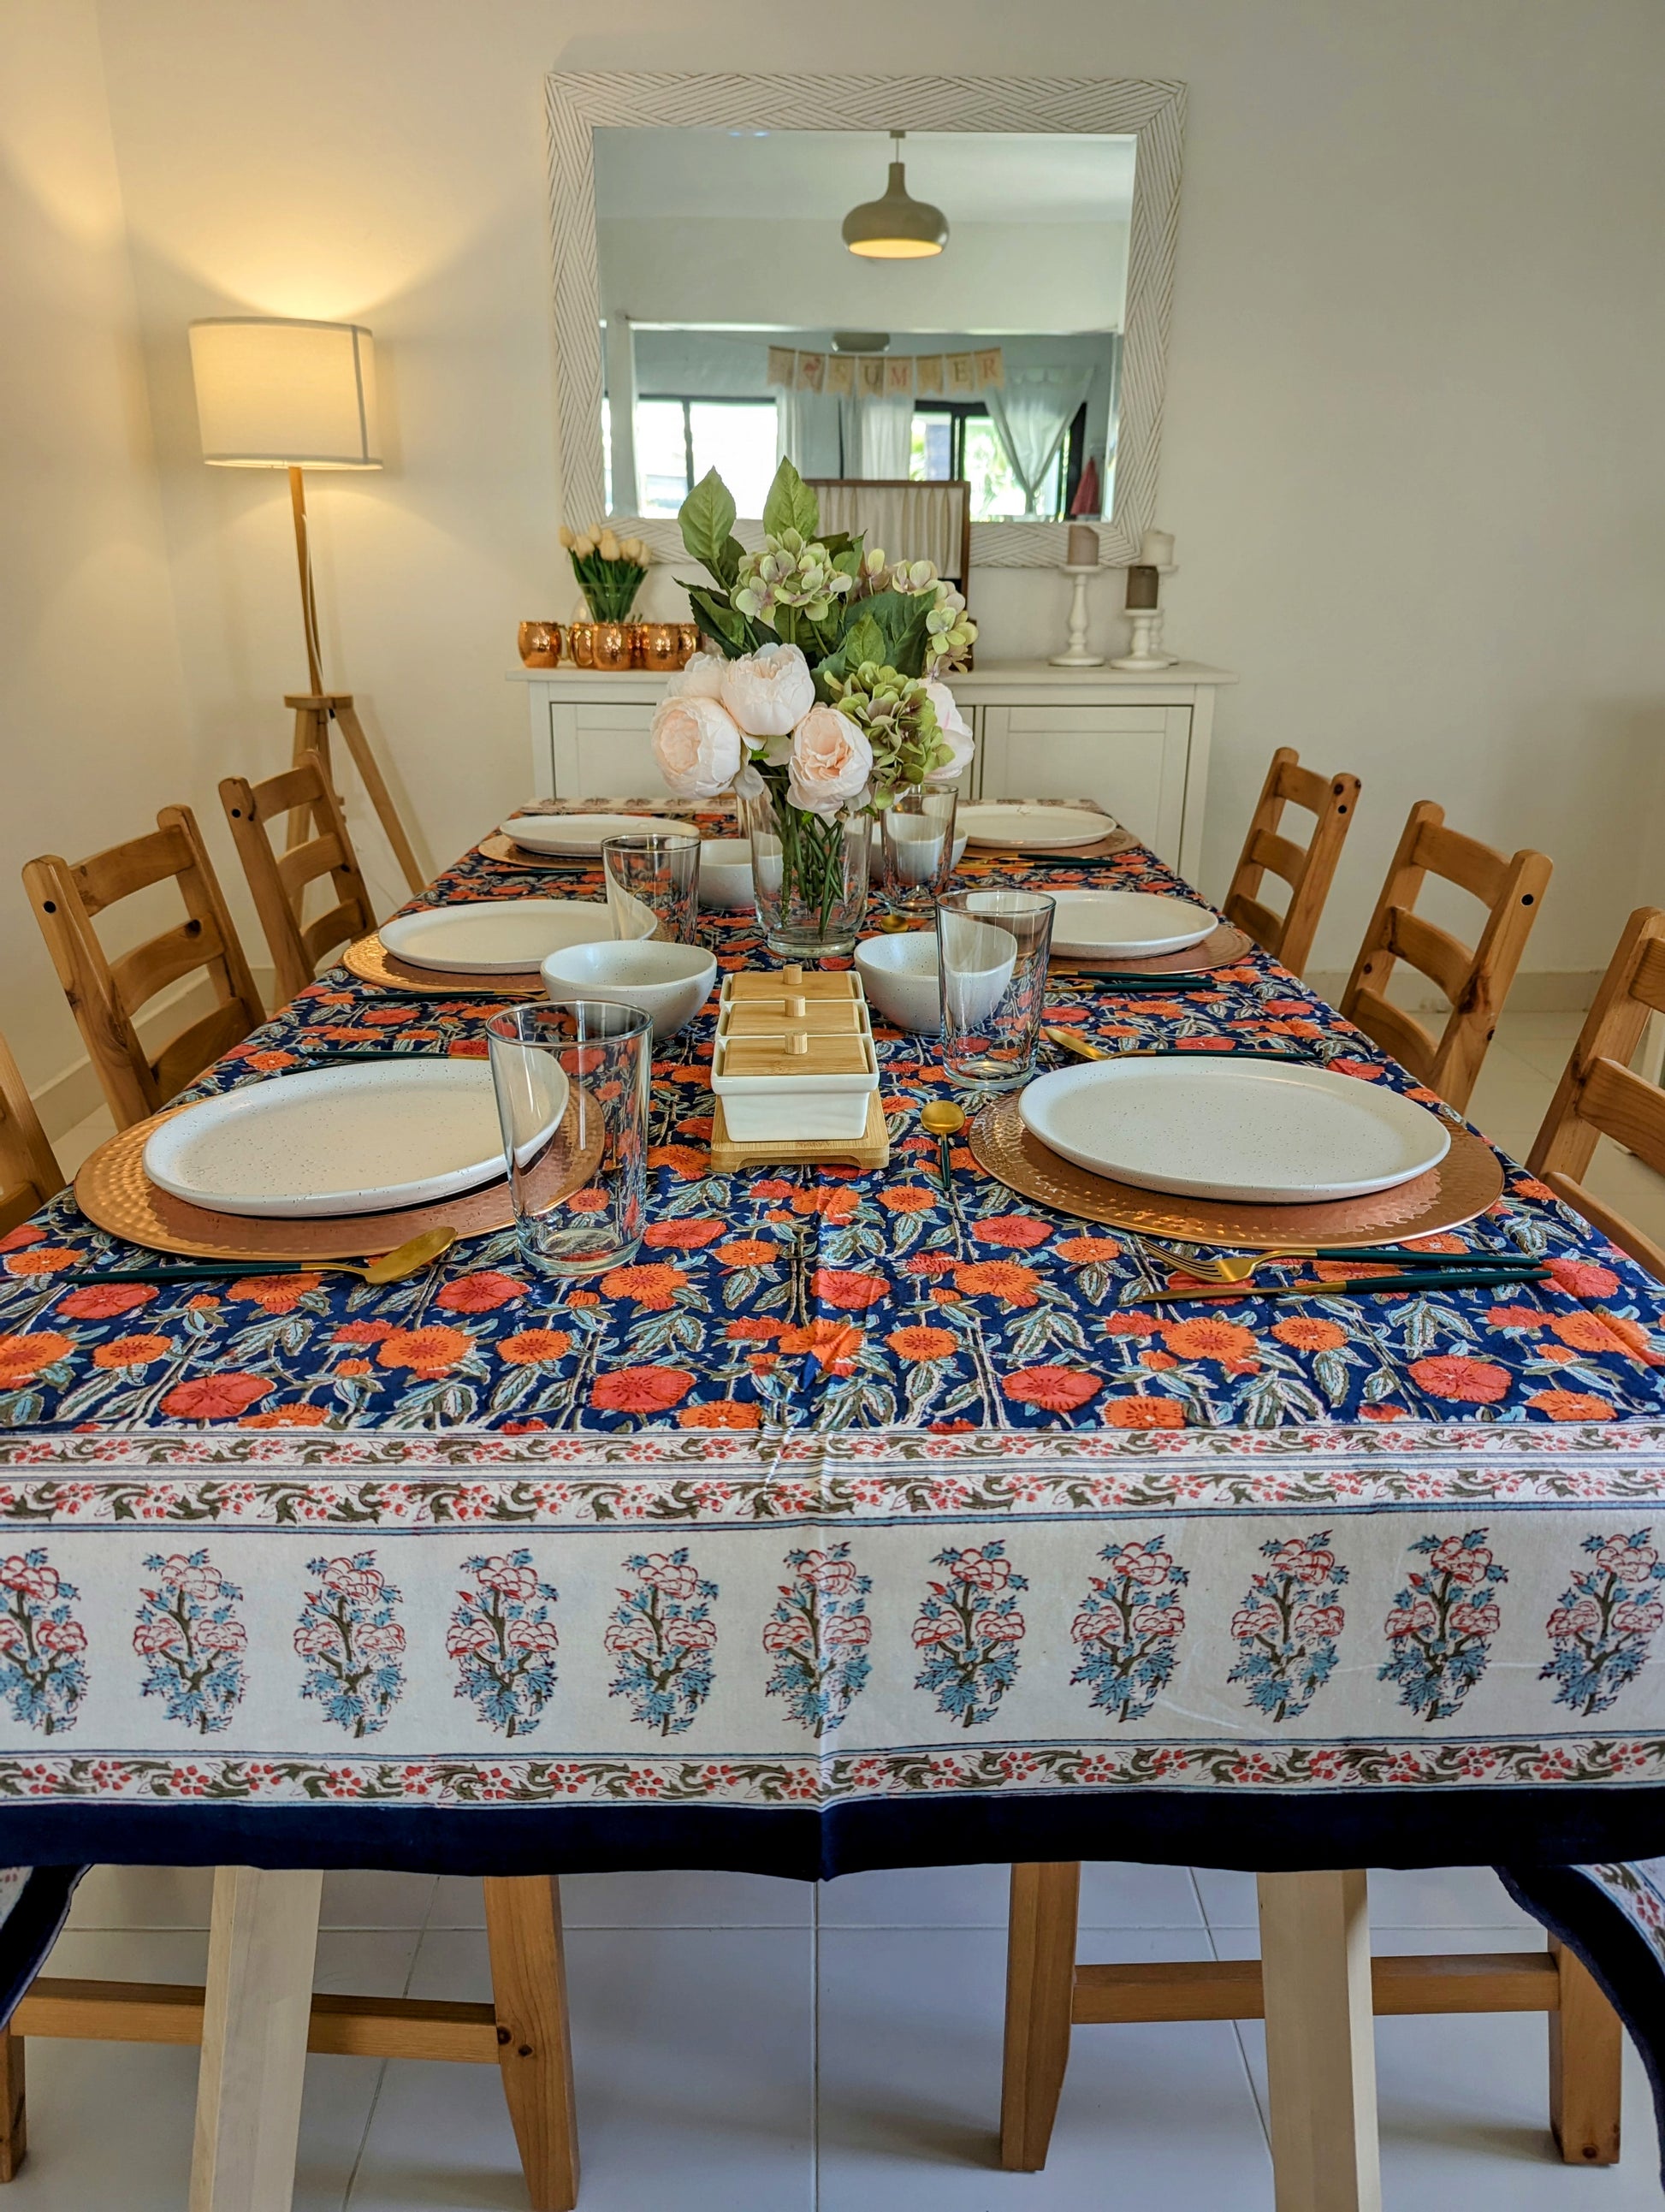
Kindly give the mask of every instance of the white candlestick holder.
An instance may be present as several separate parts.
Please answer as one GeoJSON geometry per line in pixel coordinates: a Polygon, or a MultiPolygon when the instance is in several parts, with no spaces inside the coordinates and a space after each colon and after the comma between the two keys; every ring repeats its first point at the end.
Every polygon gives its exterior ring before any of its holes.
{"type": "Polygon", "coordinates": [[[1067,649],[1049,658],[1049,665],[1067,667],[1094,667],[1104,665],[1104,655],[1088,650],[1087,578],[1100,573],[1097,564],[1065,564],[1062,572],[1073,578],[1073,592],[1067,623],[1067,649]]]}
{"type": "Polygon", "coordinates": [[[1175,665],[1175,656],[1164,653],[1161,649],[1164,611],[1159,609],[1128,611],[1133,633],[1130,653],[1112,659],[1109,665],[1121,671],[1161,670],[1175,665]]]}

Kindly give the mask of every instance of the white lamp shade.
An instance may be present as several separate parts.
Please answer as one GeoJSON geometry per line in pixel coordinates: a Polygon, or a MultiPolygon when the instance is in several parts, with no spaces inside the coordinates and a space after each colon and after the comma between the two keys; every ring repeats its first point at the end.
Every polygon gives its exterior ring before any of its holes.
{"type": "Polygon", "coordinates": [[[380,468],[373,338],[368,329],[349,324],[263,318],[221,318],[194,322],[189,331],[204,459],[212,465],[247,467],[380,468]]]}

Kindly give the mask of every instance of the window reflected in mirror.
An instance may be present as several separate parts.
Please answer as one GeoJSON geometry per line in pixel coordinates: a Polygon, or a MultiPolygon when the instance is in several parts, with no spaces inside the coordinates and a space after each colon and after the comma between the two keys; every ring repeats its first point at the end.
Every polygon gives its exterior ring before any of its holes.
{"type": "Polygon", "coordinates": [[[1109,135],[913,133],[893,150],[884,116],[869,133],[602,128],[594,134],[607,505],[611,514],[671,517],[697,480],[714,466],[734,492],[741,516],[756,517],[782,455],[810,479],[966,483],[972,520],[1056,520],[1112,512],[1134,138],[1109,135]],[[853,208],[881,204],[893,154],[903,155],[906,193],[946,219],[946,243],[926,258],[874,258],[848,248],[841,228],[853,208]]]}

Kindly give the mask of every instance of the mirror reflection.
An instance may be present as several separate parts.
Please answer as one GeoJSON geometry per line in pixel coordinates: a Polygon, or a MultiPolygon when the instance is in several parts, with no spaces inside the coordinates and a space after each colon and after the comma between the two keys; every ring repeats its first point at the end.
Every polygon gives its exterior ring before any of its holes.
{"type": "Polygon", "coordinates": [[[741,515],[756,518],[781,457],[820,483],[953,483],[975,521],[1095,517],[1112,512],[1120,362],[1136,141],[1130,135],[894,133],[882,117],[872,131],[598,128],[594,145],[608,509],[613,515],[673,515],[695,483],[714,466],[734,492],[741,515]]]}

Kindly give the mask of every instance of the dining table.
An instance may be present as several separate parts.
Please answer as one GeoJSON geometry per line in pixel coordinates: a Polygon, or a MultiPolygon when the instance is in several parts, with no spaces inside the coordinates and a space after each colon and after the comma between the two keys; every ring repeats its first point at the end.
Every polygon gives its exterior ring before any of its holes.
{"type": "MultiPolygon", "coordinates": [[[[250,1271],[177,1285],[95,1280],[144,1256],[85,1218],[67,1191],[0,1246],[0,1992],[15,2006],[49,1951],[78,1873],[94,1863],[219,1867],[192,2200],[196,2212],[263,2212],[289,2203],[320,1869],[374,1868],[520,1877],[622,1869],[721,1869],[821,1881],[871,1868],[1117,1858],[1252,1869],[1303,1903],[1277,1923],[1286,2001],[1312,2060],[1273,2085],[1281,2212],[1353,2212],[1372,2203],[1373,2091],[1324,2076],[1320,2045],[1368,2036],[1369,1978],[1332,1970],[1349,1869],[1490,1864],[1617,2004],[1659,2085],[1665,2066],[1665,1290],[1511,1159],[1489,1208],[1429,1247],[1543,1263],[1544,1279],[1492,1287],[1337,1290],[1359,1267],[1334,1255],[1306,1264],[1303,1294],[1151,1300],[1168,1274],[1149,1239],[1027,1200],[920,1119],[948,1097],[934,1040],[874,1025],[890,1162],[711,1170],[713,1004],[653,1054],[647,1230],[635,1257],[586,1281],[541,1276],[507,1229],[466,1239],[410,1280],[250,1271]],[[1274,1577],[1307,1623],[1300,1662],[1265,1662],[1261,1618],[1274,1577]]],[[[1280,1052],[1437,1105],[1314,992],[1256,949],[1159,994],[1060,974],[1047,1022],[1109,1051],[1280,1052]]],[[[348,1054],[484,1055],[491,996],[404,994],[333,967],[191,1086],[193,1099],[348,1054]]],[[[1103,857],[965,855],[958,880],[1195,894],[1142,845],[1103,857]]],[[[601,895],[596,866],[511,867],[473,848],[413,903],[601,895]]],[[[770,961],[750,910],[701,915],[720,974],[770,961]]],[[[722,828],[722,808],[660,797],[613,805],[722,828]]]]}

